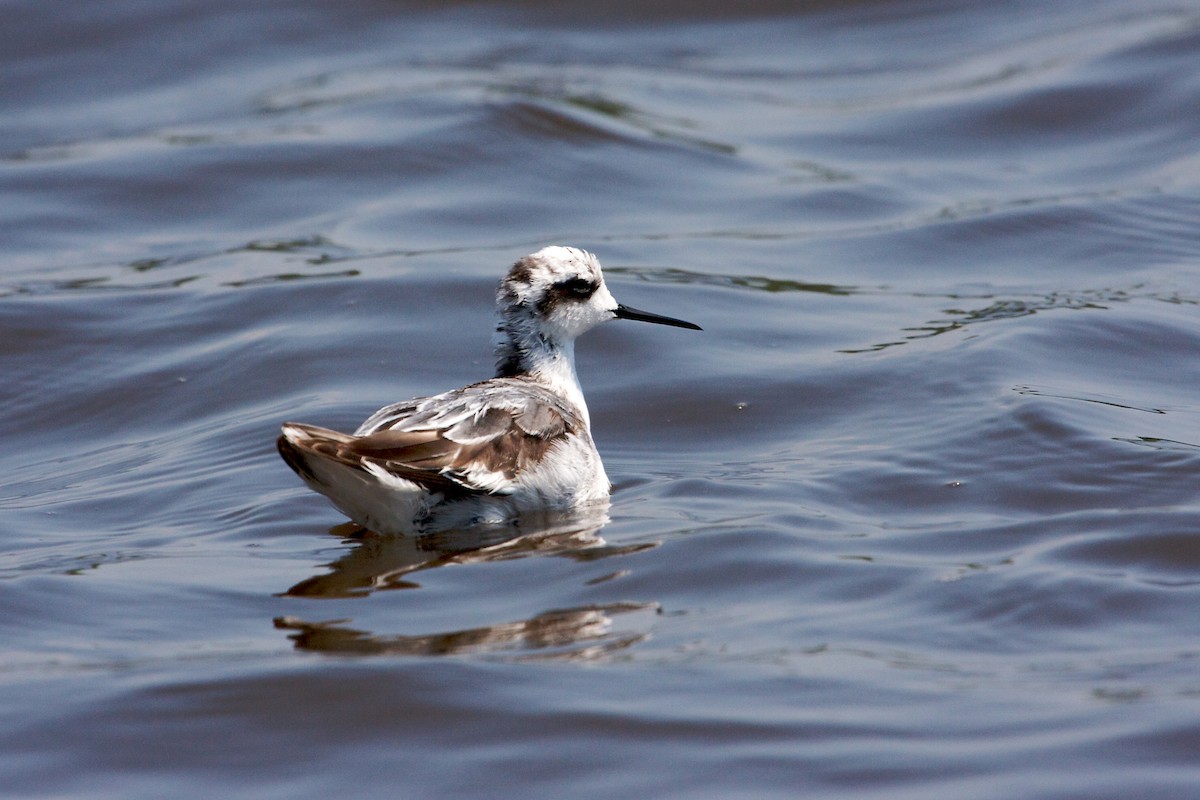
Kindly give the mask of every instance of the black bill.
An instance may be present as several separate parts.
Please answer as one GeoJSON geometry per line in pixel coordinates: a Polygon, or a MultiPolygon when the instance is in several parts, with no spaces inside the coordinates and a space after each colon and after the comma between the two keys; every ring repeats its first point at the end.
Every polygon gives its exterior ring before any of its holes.
{"type": "Polygon", "coordinates": [[[696,330],[703,330],[699,325],[678,319],[655,314],[635,309],[619,304],[615,312],[616,318],[661,324],[696,330]]]}

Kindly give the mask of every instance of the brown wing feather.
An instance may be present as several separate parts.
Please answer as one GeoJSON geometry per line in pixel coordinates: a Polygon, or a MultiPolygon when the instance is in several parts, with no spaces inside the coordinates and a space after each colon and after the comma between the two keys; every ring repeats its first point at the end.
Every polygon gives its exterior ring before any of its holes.
{"type": "MultiPolygon", "coordinates": [[[[363,441],[372,437],[356,437],[321,427],[296,423],[288,423],[284,426],[286,434],[278,438],[277,447],[286,462],[299,474],[311,478],[316,478],[305,460],[306,456],[314,456],[331,460],[356,469],[363,469],[365,460],[383,464],[390,472],[434,491],[452,494],[469,493],[470,489],[450,476],[442,475],[437,468],[422,467],[419,462],[431,456],[429,452],[422,453],[422,448],[436,448],[445,451],[445,445],[435,431],[419,432],[424,440],[433,439],[423,443],[414,441],[407,451],[418,464],[407,464],[390,460],[393,456],[405,456],[406,450],[397,440],[400,436],[382,437],[377,442],[363,441]]],[[[406,432],[394,432],[402,436],[406,432]]]]}
{"type": "Polygon", "coordinates": [[[379,463],[391,472],[424,485],[429,483],[430,472],[438,485],[449,479],[470,491],[487,492],[487,488],[478,484],[472,477],[484,473],[498,473],[511,480],[520,472],[537,463],[556,440],[565,434],[567,427],[560,416],[557,425],[549,425],[537,433],[526,432],[514,412],[492,408],[486,416],[486,430],[465,430],[462,422],[448,430],[401,431],[385,430],[357,438],[339,448],[339,455],[353,459],[368,459],[379,463]],[[455,441],[447,437],[456,434],[466,442],[455,441]]]}

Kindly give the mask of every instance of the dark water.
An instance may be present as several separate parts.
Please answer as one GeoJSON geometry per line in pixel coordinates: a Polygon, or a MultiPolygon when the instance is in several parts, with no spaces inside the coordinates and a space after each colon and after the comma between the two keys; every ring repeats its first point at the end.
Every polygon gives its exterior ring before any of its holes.
{"type": "Polygon", "coordinates": [[[433,797],[1200,798],[1200,4],[1172,2],[738,4],[551,4],[116,2],[70,4],[4,3],[0,40],[0,435],[0,794],[17,797],[433,797]],[[540,521],[514,542],[451,532],[428,539],[360,537],[285,468],[272,446],[284,418],[349,428],[383,403],[461,385],[489,374],[492,287],[514,258],[550,242],[594,249],[619,300],[701,323],[704,334],[616,323],[581,341],[578,359],[599,445],[617,487],[607,517],[540,521]]]}

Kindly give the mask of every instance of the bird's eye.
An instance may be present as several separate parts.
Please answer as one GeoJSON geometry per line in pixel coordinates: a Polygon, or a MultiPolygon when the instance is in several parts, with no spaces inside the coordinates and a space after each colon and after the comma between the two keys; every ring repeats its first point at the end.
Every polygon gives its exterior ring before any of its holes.
{"type": "Polygon", "coordinates": [[[579,299],[588,299],[595,292],[597,287],[594,283],[583,278],[576,277],[558,284],[566,295],[579,299]]]}

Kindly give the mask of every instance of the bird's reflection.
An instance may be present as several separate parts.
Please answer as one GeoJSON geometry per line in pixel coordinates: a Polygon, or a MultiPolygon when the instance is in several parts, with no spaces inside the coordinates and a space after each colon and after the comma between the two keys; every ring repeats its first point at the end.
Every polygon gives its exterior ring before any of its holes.
{"type": "MultiPolygon", "coordinates": [[[[481,563],[547,555],[590,561],[655,548],[658,542],[618,546],[608,544],[597,534],[609,522],[608,504],[569,512],[548,512],[523,516],[514,523],[439,531],[418,536],[382,536],[348,523],[331,531],[356,546],[329,566],[329,572],[305,579],[284,592],[284,596],[311,598],[362,598],[378,590],[419,587],[412,574],[438,567],[481,563]]],[[[589,659],[622,650],[645,638],[644,632],[614,632],[613,617],[638,612],[658,613],[657,603],[624,602],[548,610],[528,619],[424,635],[381,635],[353,628],[346,619],[312,622],[289,616],[274,619],[275,627],[289,631],[297,649],[340,654],[440,655],[500,651],[520,651],[520,658],[589,659]]],[[[595,584],[625,574],[617,570],[588,581],[595,584]]]]}
{"type": "Polygon", "coordinates": [[[509,524],[439,531],[416,536],[382,536],[348,523],[332,530],[334,534],[357,543],[355,548],[328,566],[332,571],[303,580],[284,592],[285,596],[316,598],[339,598],[365,596],[376,590],[414,588],[420,585],[410,579],[412,573],[442,566],[497,561],[537,555],[558,555],[582,561],[635,552],[656,547],[657,542],[620,546],[609,545],[597,534],[609,521],[607,503],[569,512],[545,512],[524,516],[509,524]]]}
{"type": "Polygon", "coordinates": [[[556,660],[591,660],[625,649],[644,639],[647,634],[634,632],[613,634],[614,616],[636,612],[657,613],[658,605],[654,603],[630,603],[626,602],[547,611],[529,619],[467,629],[424,635],[381,636],[349,627],[343,620],[328,622],[310,623],[291,617],[275,618],[276,628],[294,631],[290,636],[298,650],[350,655],[453,655],[502,651],[522,651],[521,659],[556,660]]]}

